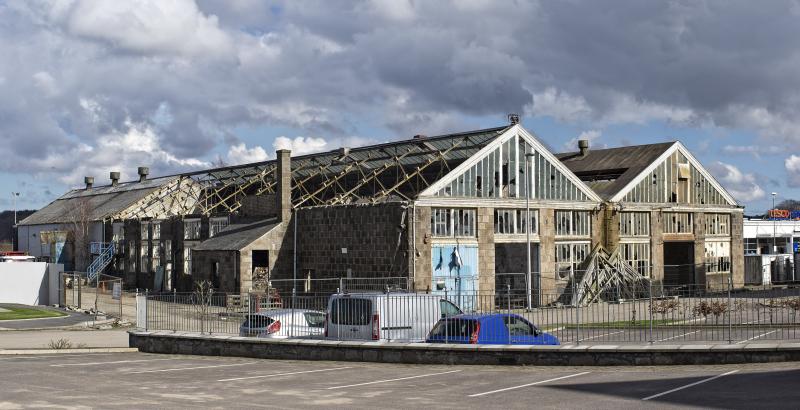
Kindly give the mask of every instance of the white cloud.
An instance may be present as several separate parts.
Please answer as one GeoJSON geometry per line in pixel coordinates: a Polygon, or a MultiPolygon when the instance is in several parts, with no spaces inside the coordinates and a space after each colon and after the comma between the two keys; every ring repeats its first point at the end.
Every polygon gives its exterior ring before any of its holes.
{"type": "Polygon", "coordinates": [[[533,93],[533,99],[531,104],[527,106],[525,110],[528,116],[549,116],[561,121],[570,122],[583,120],[588,118],[592,114],[592,110],[585,99],[579,96],[573,96],[566,92],[558,90],[553,87],[548,87],[542,91],[533,93]]]}
{"type": "Polygon", "coordinates": [[[594,146],[594,141],[602,136],[602,132],[599,130],[588,130],[583,132],[578,136],[571,139],[563,145],[566,152],[573,152],[578,150],[578,140],[586,140],[589,142],[590,148],[594,146]]]}
{"type": "Polygon", "coordinates": [[[55,79],[49,73],[44,71],[41,71],[34,74],[33,78],[36,85],[46,96],[53,96],[57,94],[58,90],[55,79]]]}
{"type": "Polygon", "coordinates": [[[733,165],[718,161],[710,165],[709,169],[728,191],[740,202],[749,202],[755,200],[764,198],[766,194],[764,190],[757,184],[755,174],[743,172],[733,165]]]}
{"type": "Polygon", "coordinates": [[[38,169],[59,171],[58,181],[70,185],[80,184],[84,176],[95,176],[98,185],[104,184],[104,180],[110,171],[120,171],[124,179],[134,179],[138,165],[151,167],[151,175],[155,176],[195,169],[210,167],[211,163],[195,158],[180,158],[162,149],[162,139],[153,127],[145,124],[137,124],[128,119],[125,128],[120,130],[113,130],[106,134],[93,146],[81,143],[64,152],[50,155],[32,162],[38,169]]]}
{"type": "Polygon", "coordinates": [[[245,143],[230,145],[226,158],[229,165],[236,165],[257,162],[261,162],[270,159],[269,154],[260,146],[255,146],[248,148],[245,143]]]}
{"type": "Polygon", "coordinates": [[[785,149],[777,146],[747,145],[742,146],[738,145],[727,145],[722,148],[723,152],[727,154],[749,154],[756,158],[761,158],[762,155],[777,155],[785,152],[785,149]]]}
{"type": "Polygon", "coordinates": [[[302,155],[324,151],[326,148],[327,144],[326,140],[319,138],[298,136],[293,139],[288,138],[284,136],[280,136],[275,139],[273,146],[276,150],[284,149],[288,149],[292,151],[292,156],[302,155]]]}
{"type": "Polygon", "coordinates": [[[800,156],[792,154],[790,157],[786,158],[784,163],[786,170],[788,174],[788,180],[787,184],[791,187],[800,187],[800,156]]]}
{"type": "Polygon", "coordinates": [[[232,45],[231,37],[219,28],[216,15],[206,16],[199,10],[193,0],[173,0],[169,1],[153,0],[121,1],[89,0],[78,0],[64,18],[69,31],[74,34],[107,42],[116,47],[144,53],[173,53],[195,56],[210,54],[214,55],[228,53],[232,45]]]}

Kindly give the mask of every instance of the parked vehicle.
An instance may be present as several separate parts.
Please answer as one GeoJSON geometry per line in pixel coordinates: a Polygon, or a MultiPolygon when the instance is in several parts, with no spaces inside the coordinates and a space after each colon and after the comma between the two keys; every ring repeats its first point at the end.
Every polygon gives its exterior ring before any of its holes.
{"type": "Polygon", "coordinates": [[[441,319],[432,330],[426,339],[428,343],[483,344],[543,345],[560,345],[557,337],[543,332],[522,316],[515,314],[465,314],[441,319]]]}
{"type": "Polygon", "coordinates": [[[423,341],[436,322],[442,318],[463,313],[460,308],[440,295],[396,292],[379,293],[341,293],[332,295],[329,299],[325,324],[325,337],[333,339],[346,340],[423,341]]]}
{"type": "Polygon", "coordinates": [[[268,310],[246,315],[244,322],[240,325],[240,336],[267,338],[281,338],[311,336],[318,336],[322,335],[324,326],[325,314],[319,311],[303,309],[278,309],[276,310],[268,310]]]}

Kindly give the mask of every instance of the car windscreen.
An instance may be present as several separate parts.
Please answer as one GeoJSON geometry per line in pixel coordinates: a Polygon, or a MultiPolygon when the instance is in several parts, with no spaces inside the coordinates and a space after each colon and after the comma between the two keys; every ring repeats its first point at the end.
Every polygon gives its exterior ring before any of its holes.
{"type": "Polygon", "coordinates": [[[313,327],[320,328],[324,327],[324,323],[325,317],[323,313],[315,312],[307,312],[303,314],[309,327],[313,327]]]}
{"type": "Polygon", "coordinates": [[[269,326],[274,320],[268,316],[260,315],[249,315],[245,320],[242,326],[250,328],[263,328],[269,326]]]}
{"type": "Polygon", "coordinates": [[[451,337],[458,338],[468,338],[471,336],[475,329],[477,321],[472,319],[448,319],[448,320],[440,320],[431,332],[430,336],[437,338],[451,337]]]}
{"type": "Polygon", "coordinates": [[[330,313],[331,319],[331,323],[345,325],[358,325],[363,326],[369,324],[372,313],[372,301],[368,299],[348,298],[338,298],[333,300],[330,313]]]}

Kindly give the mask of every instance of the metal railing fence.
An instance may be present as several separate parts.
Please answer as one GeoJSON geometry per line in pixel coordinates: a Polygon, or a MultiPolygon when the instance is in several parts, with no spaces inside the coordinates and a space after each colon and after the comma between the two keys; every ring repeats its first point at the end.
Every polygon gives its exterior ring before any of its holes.
{"type": "MultiPolygon", "coordinates": [[[[508,287],[490,292],[475,291],[455,293],[448,288],[434,293],[395,292],[348,293],[329,306],[330,294],[307,292],[281,297],[279,306],[268,292],[258,292],[233,295],[218,293],[202,296],[195,293],[179,293],[148,295],[140,298],[139,311],[145,312],[137,326],[150,330],[211,333],[266,337],[323,338],[327,321],[328,338],[340,340],[353,339],[399,341],[419,341],[427,338],[440,318],[456,313],[451,306],[462,306],[472,320],[482,319],[482,315],[501,314],[500,322],[487,322],[478,333],[482,343],[536,343],[536,333],[542,332],[556,337],[563,344],[644,343],[675,344],[693,342],[712,342],[735,343],[800,339],[800,287],[733,289],[730,285],[724,289],[697,291],[705,286],[673,287],[648,285],[634,299],[622,300],[609,299],[583,306],[571,303],[574,288],[568,287],[562,291],[541,293],[542,299],[549,302],[533,309],[526,309],[525,294],[508,287]]],[[[471,322],[453,322],[436,331],[449,341],[468,341],[475,329],[471,322]]]]}

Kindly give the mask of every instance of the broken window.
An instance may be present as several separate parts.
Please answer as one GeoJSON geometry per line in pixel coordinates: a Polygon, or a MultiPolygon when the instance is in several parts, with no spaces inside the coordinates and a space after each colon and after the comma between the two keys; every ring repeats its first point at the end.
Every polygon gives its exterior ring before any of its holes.
{"type": "Polygon", "coordinates": [[[664,223],[664,233],[671,234],[689,234],[693,233],[692,228],[692,214],[684,212],[665,212],[663,217],[664,223]]]}
{"type": "Polygon", "coordinates": [[[476,237],[476,209],[467,209],[457,208],[453,209],[447,208],[433,208],[431,216],[431,228],[432,236],[437,237],[476,237]]]}
{"type": "Polygon", "coordinates": [[[538,210],[534,209],[530,210],[530,217],[527,221],[525,217],[526,209],[495,209],[494,214],[494,229],[495,234],[523,234],[527,233],[527,227],[530,226],[532,234],[538,234],[538,210]]]}
{"type": "Polygon", "coordinates": [[[184,239],[189,240],[196,240],[200,239],[201,221],[198,219],[188,219],[184,221],[184,239]]]}
{"type": "Polygon", "coordinates": [[[648,277],[650,276],[651,265],[650,260],[650,242],[637,242],[635,243],[620,243],[622,257],[629,265],[635,269],[642,275],[648,277]]]}
{"type": "Polygon", "coordinates": [[[211,218],[209,222],[209,237],[213,237],[217,235],[221,231],[227,227],[229,223],[228,217],[218,217],[214,218],[211,218]]]}
{"type": "Polygon", "coordinates": [[[556,261],[556,270],[558,279],[567,280],[580,269],[581,265],[589,254],[590,242],[571,242],[569,243],[557,243],[555,251],[556,261]]]}
{"type": "Polygon", "coordinates": [[[650,235],[650,214],[647,212],[622,212],[620,215],[620,236],[640,236],[644,237],[650,235]]]}
{"type": "Polygon", "coordinates": [[[556,233],[557,236],[590,236],[590,211],[555,211],[556,233]]]}

